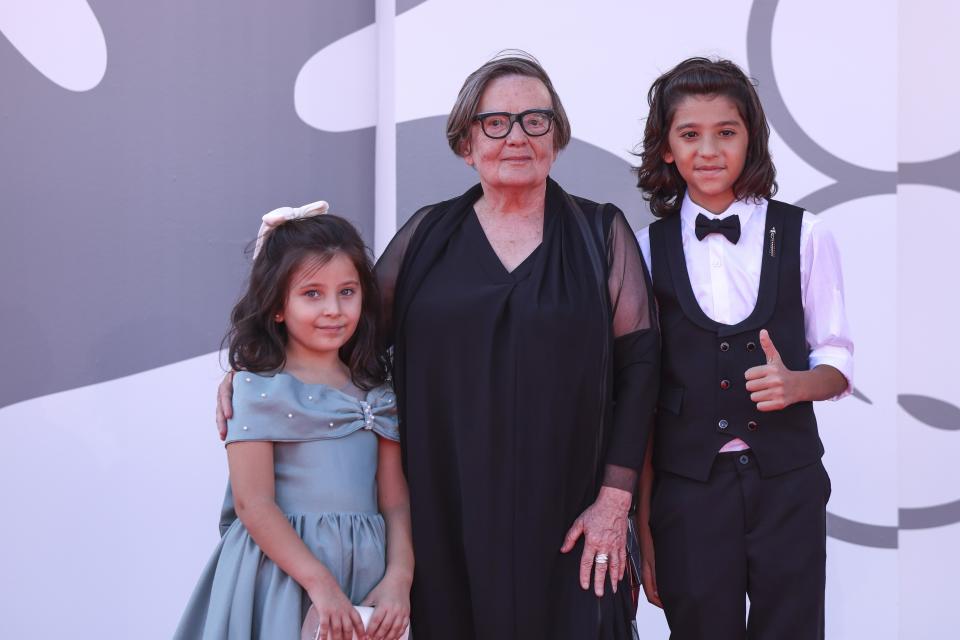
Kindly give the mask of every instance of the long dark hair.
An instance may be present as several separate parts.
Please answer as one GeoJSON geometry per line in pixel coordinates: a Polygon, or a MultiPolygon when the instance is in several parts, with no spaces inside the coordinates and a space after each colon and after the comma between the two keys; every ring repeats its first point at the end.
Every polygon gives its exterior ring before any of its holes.
{"type": "Polygon", "coordinates": [[[377,341],[376,328],[379,322],[379,294],[369,252],[355,228],[343,218],[328,214],[290,221],[275,228],[266,239],[260,252],[254,261],[247,289],[231,312],[231,327],[223,342],[229,343],[228,356],[232,369],[264,373],[279,371],[286,363],[287,332],[284,324],[275,322],[274,315],[283,309],[292,275],[308,259],[322,265],[338,254],[343,254],[351,260],[359,275],[362,299],[361,315],[355,332],[340,349],[340,358],[349,367],[353,384],[368,391],[386,380],[385,361],[377,341]]]}
{"type": "Polygon", "coordinates": [[[762,106],[753,83],[736,64],[728,60],[696,57],[685,60],[655,80],[648,93],[649,114],[646,121],[640,166],[635,169],[638,176],[638,184],[654,215],[660,217],[679,211],[687,185],[674,164],[665,162],[662,155],[669,150],[669,130],[678,104],[686,97],[692,95],[725,96],[734,103],[748,130],[748,142],[747,155],[743,170],[733,185],[734,198],[769,198],[777,192],[776,172],[768,147],[770,132],[762,106]]]}

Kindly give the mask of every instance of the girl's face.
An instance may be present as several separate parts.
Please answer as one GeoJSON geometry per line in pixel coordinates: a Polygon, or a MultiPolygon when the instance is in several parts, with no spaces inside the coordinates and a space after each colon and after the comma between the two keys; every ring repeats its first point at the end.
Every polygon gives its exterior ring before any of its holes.
{"type": "Polygon", "coordinates": [[[319,266],[317,259],[306,258],[292,274],[283,308],[277,319],[285,323],[288,335],[287,350],[289,360],[291,355],[295,357],[326,356],[336,353],[355,333],[362,311],[362,293],[359,274],[350,258],[342,253],[337,253],[325,263],[319,266]]]}
{"type": "Polygon", "coordinates": [[[668,134],[668,150],[662,155],[665,162],[674,164],[687,185],[688,194],[695,203],[714,213],[722,213],[735,200],[733,186],[743,170],[748,150],[749,134],[734,102],[724,95],[691,95],[686,97],[677,105],[668,134]]]}

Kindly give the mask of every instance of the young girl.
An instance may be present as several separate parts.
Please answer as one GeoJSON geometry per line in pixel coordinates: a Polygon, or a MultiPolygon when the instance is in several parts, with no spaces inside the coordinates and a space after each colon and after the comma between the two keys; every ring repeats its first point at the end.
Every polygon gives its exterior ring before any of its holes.
{"type": "Polygon", "coordinates": [[[845,317],[839,252],[832,237],[818,218],[797,207],[769,199],[776,192],[775,171],[768,149],[769,128],[753,84],[733,62],[692,57],[656,80],[651,90],[638,182],[658,220],[638,234],[659,307],[662,339],[661,387],[652,458],[654,484],[641,480],[640,529],[647,599],[664,607],[673,639],[822,638],[824,629],[825,507],[830,491],[811,401],[844,396],[851,390],[853,347],[845,317]],[[745,622],[745,594],[750,600],[749,619],[745,622]]]}
{"type": "Polygon", "coordinates": [[[234,416],[229,423],[226,446],[231,478],[221,518],[221,541],[199,581],[174,638],[298,640],[308,609],[315,624],[308,636],[332,640],[357,638],[398,639],[406,633],[413,566],[408,493],[401,469],[395,402],[377,346],[378,292],[364,244],[348,221],[325,213],[326,202],[297,209],[277,209],[264,217],[248,289],[233,311],[228,356],[235,375],[234,416]],[[376,607],[366,630],[354,605],[376,607]]]}

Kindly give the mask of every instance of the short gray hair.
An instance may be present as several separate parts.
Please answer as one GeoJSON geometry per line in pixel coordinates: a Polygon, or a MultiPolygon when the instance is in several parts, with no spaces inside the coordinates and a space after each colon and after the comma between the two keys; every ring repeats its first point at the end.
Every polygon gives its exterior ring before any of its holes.
{"type": "Polygon", "coordinates": [[[494,79],[505,76],[514,75],[534,78],[541,81],[549,92],[554,113],[553,124],[554,145],[558,151],[566,147],[571,138],[570,124],[561,101],[547,73],[536,59],[531,55],[521,50],[509,50],[501,52],[469,75],[462,86],[447,121],[446,132],[448,144],[457,156],[463,156],[463,144],[468,138],[481,97],[487,86],[494,79]]]}

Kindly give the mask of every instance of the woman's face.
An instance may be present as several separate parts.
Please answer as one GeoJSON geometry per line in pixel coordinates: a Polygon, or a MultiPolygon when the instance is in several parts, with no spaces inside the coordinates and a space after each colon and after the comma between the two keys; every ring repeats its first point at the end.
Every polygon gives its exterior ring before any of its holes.
{"type": "MultiPolygon", "coordinates": [[[[463,153],[466,163],[477,170],[484,190],[536,189],[543,186],[557,155],[554,145],[554,132],[552,128],[547,134],[535,137],[528,136],[517,121],[506,138],[492,139],[485,135],[479,122],[473,122],[463,153]]],[[[478,113],[497,112],[507,112],[515,114],[531,109],[552,109],[549,91],[541,81],[525,76],[509,75],[494,79],[485,88],[478,106],[478,113]]]]}

